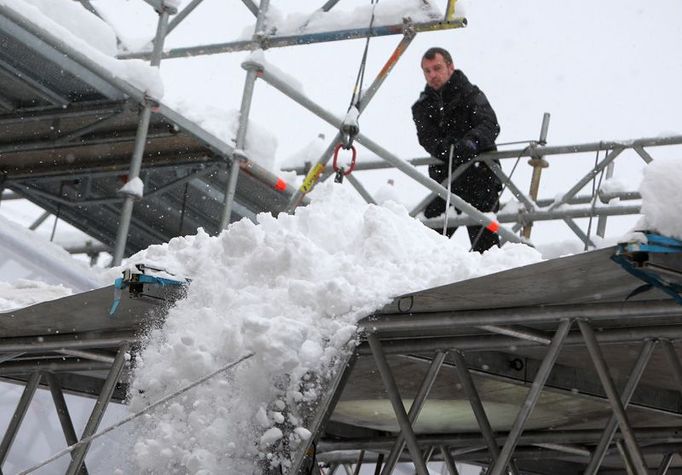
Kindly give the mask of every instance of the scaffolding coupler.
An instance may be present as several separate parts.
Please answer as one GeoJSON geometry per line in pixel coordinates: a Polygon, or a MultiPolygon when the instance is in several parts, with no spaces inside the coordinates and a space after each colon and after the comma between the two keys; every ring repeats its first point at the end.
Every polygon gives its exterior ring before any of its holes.
{"type": "Polygon", "coordinates": [[[120,303],[122,292],[126,287],[133,298],[144,296],[151,296],[144,291],[146,285],[154,285],[162,287],[177,286],[184,286],[191,282],[187,279],[177,280],[144,273],[147,271],[168,273],[164,270],[150,267],[143,264],[134,265],[136,270],[128,269],[125,270],[122,277],[116,279],[114,283],[114,299],[109,313],[109,317],[113,317],[120,303]]]}
{"type": "Polygon", "coordinates": [[[627,272],[643,281],[644,285],[634,290],[628,298],[653,288],[658,288],[670,296],[678,303],[682,305],[682,241],[669,237],[647,231],[643,233],[644,239],[631,241],[619,244],[612,260],[622,266],[627,272]]]}

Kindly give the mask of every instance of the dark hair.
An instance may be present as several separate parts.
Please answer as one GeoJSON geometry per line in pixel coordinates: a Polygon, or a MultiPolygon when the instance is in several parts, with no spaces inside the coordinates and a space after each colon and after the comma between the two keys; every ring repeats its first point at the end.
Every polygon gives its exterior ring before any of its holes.
{"type": "Polygon", "coordinates": [[[443,48],[439,47],[431,47],[423,54],[422,60],[426,59],[431,60],[435,59],[436,55],[440,54],[448,65],[453,64],[452,57],[448,51],[443,48]]]}

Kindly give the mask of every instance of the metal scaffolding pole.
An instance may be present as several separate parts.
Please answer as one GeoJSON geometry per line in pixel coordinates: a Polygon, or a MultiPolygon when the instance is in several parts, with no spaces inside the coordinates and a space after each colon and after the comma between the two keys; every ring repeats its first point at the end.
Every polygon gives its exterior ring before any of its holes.
{"type": "Polygon", "coordinates": [[[587,322],[578,319],[578,324],[581,332],[585,340],[586,346],[610,403],[626,445],[626,452],[632,463],[633,468],[638,475],[648,475],[646,465],[628,420],[624,406],[616,389],[593,331],[587,322]]]}
{"type": "Polygon", "coordinates": [[[381,377],[383,381],[400,427],[401,433],[405,440],[407,447],[417,471],[418,475],[428,475],[428,470],[417,442],[417,439],[405,409],[396,384],[385,356],[383,353],[380,342],[376,335],[371,334],[366,337],[370,346],[381,377]]]}
{"type": "MultiPolygon", "coordinates": [[[[361,133],[356,136],[355,140],[425,187],[436,192],[444,199],[449,195],[452,203],[463,212],[475,218],[479,224],[498,234],[501,238],[513,242],[524,242],[520,237],[503,227],[499,223],[464,200],[421,173],[411,165],[391,153],[361,133]]],[[[258,71],[258,75],[269,84],[328,123],[340,129],[342,125],[342,120],[327,111],[269,71],[261,64],[251,61],[247,61],[242,65],[245,69],[258,71]]]]}
{"type": "MultiPolygon", "coordinates": [[[[438,351],[434,356],[431,364],[419,388],[416,396],[408,412],[408,418],[411,425],[415,423],[428,396],[446,356],[447,352],[438,351]]],[[[393,471],[405,446],[405,440],[402,433],[399,433],[396,441],[389,454],[385,465],[380,475],[390,475],[393,471]]]]}
{"type": "Polygon", "coordinates": [[[547,380],[572,323],[572,320],[564,320],[561,323],[554,336],[531,387],[517,416],[499,456],[490,471],[491,475],[502,475],[511,460],[512,455],[522,433],[523,429],[539,398],[543,388],[547,380]]]}
{"type": "MultiPolygon", "coordinates": [[[[533,202],[537,202],[539,192],[539,188],[542,170],[550,165],[549,164],[540,153],[532,156],[528,162],[533,168],[529,193],[530,198],[533,202]]],[[[546,145],[550,117],[550,113],[544,113],[538,145],[542,146],[546,145]]],[[[522,233],[525,238],[529,239],[532,231],[532,223],[530,223],[524,227],[522,233]]],[[[533,151],[537,150],[534,146],[533,151]]]]}
{"type": "Polygon", "coordinates": [[[484,325],[501,325],[528,324],[580,318],[589,318],[594,321],[631,317],[660,317],[682,316],[682,306],[671,300],[648,300],[642,301],[616,302],[588,304],[571,304],[542,307],[533,306],[504,309],[475,310],[402,314],[377,314],[360,321],[360,330],[379,334],[401,332],[418,332],[422,334],[429,332],[442,332],[452,328],[477,327],[484,325]]]}
{"type": "MultiPolygon", "coordinates": [[[[655,340],[646,340],[632,370],[621,396],[623,406],[627,407],[631,399],[644,371],[654,349],[656,342],[655,340]]],[[[592,475],[596,474],[602,462],[608,448],[618,427],[618,421],[614,414],[612,415],[606,425],[603,434],[592,455],[585,471],[583,475],[592,475]]]]}
{"type": "Polygon", "coordinates": [[[40,382],[41,376],[40,372],[34,372],[27,383],[14,413],[5,432],[5,434],[0,444],[0,470],[5,461],[7,456],[25,416],[31,402],[40,382]]]}
{"type": "MultiPolygon", "coordinates": [[[[240,109],[240,117],[236,140],[235,148],[232,155],[229,177],[225,193],[225,196],[219,229],[223,230],[229,225],[232,211],[241,164],[241,161],[247,158],[245,150],[245,145],[250,111],[257,74],[256,70],[247,70],[245,82],[240,109]]],[[[260,4],[253,37],[255,39],[262,35],[262,31],[269,6],[269,0],[261,0],[260,4]]]]}
{"type": "MultiPolygon", "coordinates": [[[[91,436],[95,433],[101,421],[107,406],[110,401],[123,369],[126,361],[126,356],[129,348],[129,344],[124,344],[119,349],[112,366],[101,390],[91,414],[81,436],[81,440],[91,436]]],[[[72,460],[66,472],[66,475],[77,475],[88,451],[90,444],[88,443],[72,451],[72,460]]]]}
{"type": "MultiPolygon", "coordinates": [[[[140,115],[128,177],[128,181],[138,179],[141,167],[153,105],[153,99],[146,97],[140,115]]],[[[120,265],[124,255],[131,221],[134,203],[137,197],[126,194],[121,212],[118,230],[112,258],[112,266],[120,265]]],[[[160,65],[162,51],[170,14],[176,10],[167,6],[164,0],[160,4],[159,18],[154,43],[154,48],[151,59],[151,66],[156,67],[160,65]]]]}
{"type": "MultiPolygon", "coordinates": [[[[432,21],[421,23],[398,24],[379,26],[374,26],[371,30],[366,27],[316,33],[309,33],[287,36],[274,36],[262,35],[257,38],[226,43],[177,48],[164,52],[163,59],[190,57],[223,53],[292,46],[366,38],[367,36],[376,37],[403,34],[408,26],[416,32],[439,31],[465,27],[467,22],[464,18],[455,18],[449,21],[432,21]]],[[[118,55],[118,59],[148,58],[150,53],[143,52],[118,55]]]]}
{"type": "Polygon", "coordinates": [[[459,475],[455,462],[449,450],[446,446],[440,446],[440,450],[446,466],[450,475],[459,475]]]}

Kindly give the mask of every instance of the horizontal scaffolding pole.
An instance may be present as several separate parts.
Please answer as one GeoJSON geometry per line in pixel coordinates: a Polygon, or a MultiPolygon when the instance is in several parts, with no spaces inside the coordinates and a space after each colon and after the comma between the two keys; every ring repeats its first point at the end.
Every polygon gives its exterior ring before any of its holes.
{"type": "MultiPolygon", "coordinates": [[[[546,443],[563,444],[596,444],[602,435],[603,429],[588,429],[586,430],[553,430],[549,431],[535,430],[525,431],[519,438],[519,445],[542,444],[546,443]]],[[[335,451],[352,450],[389,451],[397,439],[393,437],[377,437],[375,438],[364,438],[342,441],[321,439],[317,446],[318,454],[335,451]]],[[[417,441],[420,447],[438,446],[443,445],[450,448],[478,447],[485,448],[485,441],[480,434],[465,433],[463,434],[424,435],[417,435],[417,441]]],[[[643,428],[635,429],[636,438],[641,441],[678,443],[682,442],[682,428],[675,427],[671,428],[643,428]]],[[[505,432],[497,432],[494,436],[501,446],[509,435],[505,432]]],[[[619,432],[614,436],[614,440],[621,440],[623,436],[619,432]]]]}
{"type": "Polygon", "coordinates": [[[651,300],[631,302],[615,302],[584,304],[554,305],[542,307],[537,306],[465,311],[413,313],[407,314],[376,314],[360,321],[359,325],[361,332],[372,333],[406,332],[417,334],[433,331],[441,333],[445,330],[453,328],[470,327],[485,325],[496,325],[525,324],[541,322],[553,322],[569,318],[576,319],[601,320],[652,317],[682,317],[682,306],[670,299],[668,300],[651,300]]]}
{"type": "MultiPolygon", "coordinates": [[[[523,149],[501,150],[483,153],[473,159],[474,161],[497,160],[524,157],[535,157],[539,155],[568,155],[572,154],[611,150],[616,147],[626,149],[636,149],[644,147],[648,147],[682,145],[682,135],[674,136],[642,138],[622,141],[610,141],[569,145],[548,146],[532,145],[523,149]]],[[[367,161],[357,163],[354,170],[357,171],[393,168],[389,163],[379,160],[367,161]]],[[[419,157],[405,160],[414,166],[422,166],[434,164],[442,164],[442,161],[431,157],[419,157]]],[[[286,168],[283,171],[292,171],[300,175],[307,174],[305,166],[286,168]]],[[[332,173],[331,167],[326,167],[323,172],[332,173]]]]}
{"type": "MultiPolygon", "coordinates": [[[[565,205],[559,209],[549,210],[542,209],[529,211],[525,210],[520,210],[514,213],[509,213],[501,212],[496,215],[499,223],[520,223],[524,224],[541,221],[545,221],[561,219],[585,218],[597,216],[623,216],[627,215],[640,214],[641,206],[637,205],[620,206],[616,205],[610,206],[574,206],[565,205]]],[[[461,215],[454,217],[448,217],[448,225],[453,227],[479,224],[478,221],[468,216],[461,215]]],[[[444,218],[431,218],[422,221],[425,225],[432,228],[439,229],[443,226],[444,218]]]]}
{"type": "Polygon", "coordinates": [[[27,363],[20,362],[12,363],[7,363],[0,365],[0,376],[27,374],[39,371],[62,372],[96,371],[101,370],[109,370],[112,364],[100,362],[69,360],[64,361],[60,358],[51,362],[43,361],[27,363]]]}
{"type": "MultiPolygon", "coordinates": [[[[415,338],[404,338],[382,341],[383,350],[387,354],[402,354],[419,352],[444,351],[458,349],[464,351],[486,351],[507,350],[511,347],[540,348],[547,345],[534,341],[521,339],[507,336],[491,335],[467,335],[463,336],[415,338]]],[[[602,344],[619,344],[636,342],[645,339],[668,339],[677,340],[682,339],[682,325],[671,325],[667,326],[639,326],[631,328],[608,329],[597,333],[597,340],[602,344]]],[[[573,332],[567,336],[564,346],[584,346],[584,342],[579,332],[573,332]]],[[[371,353],[366,343],[361,343],[356,350],[361,355],[370,355],[371,353]]]]}
{"type": "MultiPolygon", "coordinates": [[[[312,44],[345,40],[404,34],[406,30],[411,29],[415,32],[438,31],[466,27],[466,18],[456,18],[450,21],[435,21],[419,23],[408,22],[391,25],[358,28],[287,36],[264,36],[257,39],[253,39],[208,45],[203,45],[171,49],[165,52],[162,57],[164,59],[181,58],[217,54],[231,52],[245,51],[312,44]]],[[[118,59],[125,59],[138,58],[147,59],[151,58],[151,52],[138,52],[120,55],[118,59]]]]}
{"type": "Polygon", "coordinates": [[[0,338],[0,353],[9,353],[24,352],[28,353],[35,352],[56,351],[64,349],[79,349],[110,348],[119,347],[126,342],[134,342],[140,339],[138,333],[134,330],[112,332],[103,334],[97,331],[97,334],[79,333],[67,335],[46,335],[26,337],[0,338]]]}

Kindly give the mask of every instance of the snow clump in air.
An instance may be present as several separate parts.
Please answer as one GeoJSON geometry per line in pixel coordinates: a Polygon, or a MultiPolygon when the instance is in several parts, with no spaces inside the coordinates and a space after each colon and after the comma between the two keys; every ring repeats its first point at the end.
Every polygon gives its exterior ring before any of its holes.
{"type": "Polygon", "coordinates": [[[405,208],[390,201],[383,206],[368,205],[341,185],[319,185],[309,206],[298,208],[294,215],[258,214],[257,225],[245,219],[235,223],[216,238],[201,231],[196,235],[172,239],[168,244],[153,246],[128,259],[129,264],[141,263],[191,278],[186,297],[171,307],[163,327],[152,331],[136,362],[134,378],[130,387],[132,412],[252,351],[256,356],[174,400],[140,421],[132,441],[134,465],[147,473],[250,473],[266,466],[287,468],[294,449],[311,435],[305,426],[309,410],[324,393],[326,384],[356,342],[356,322],[402,294],[539,261],[538,251],[524,245],[512,244],[479,255],[429,229],[410,216],[405,208]]]}
{"type": "Polygon", "coordinates": [[[678,239],[682,239],[682,188],[680,184],[682,180],[682,167],[679,160],[671,159],[657,159],[649,164],[644,171],[644,176],[640,186],[640,191],[642,198],[642,205],[641,209],[644,216],[645,222],[638,225],[640,229],[647,228],[678,239]]]}

